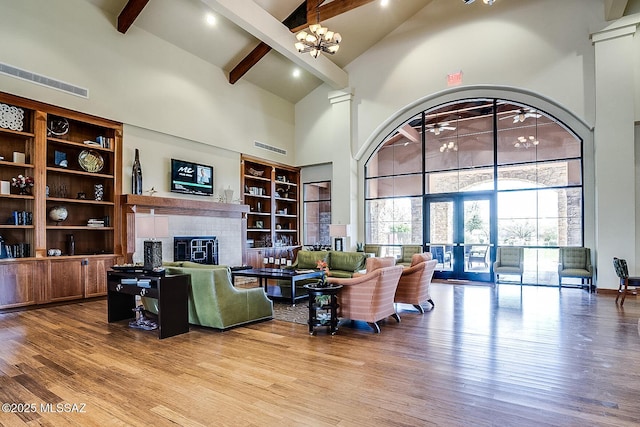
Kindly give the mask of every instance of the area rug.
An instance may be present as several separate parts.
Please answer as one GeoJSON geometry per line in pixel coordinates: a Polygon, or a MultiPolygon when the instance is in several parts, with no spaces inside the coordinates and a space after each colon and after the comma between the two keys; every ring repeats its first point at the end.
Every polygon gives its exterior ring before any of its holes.
{"type": "Polygon", "coordinates": [[[273,303],[274,315],[274,319],[301,324],[307,324],[309,313],[308,305],[306,301],[304,301],[293,306],[288,303],[276,302],[273,303]]]}

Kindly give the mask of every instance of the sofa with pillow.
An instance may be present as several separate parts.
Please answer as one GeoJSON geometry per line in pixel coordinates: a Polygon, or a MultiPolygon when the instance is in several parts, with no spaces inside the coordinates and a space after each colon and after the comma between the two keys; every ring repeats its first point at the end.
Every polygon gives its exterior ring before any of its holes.
{"type": "MultiPolygon", "coordinates": [[[[291,269],[302,270],[317,269],[318,261],[323,261],[327,263],[329,277],[346,278],[351,278],[356,273],[365,269],[365,262],[368,256],[363,252],[323,251],[312,251],[302,250],[297,253],[295,262],[290,266],[285,268],[291,269]]],[[[291,295],[290,287],[290,283],[286,281],[277,281],[281,292],[279,296],[275,290],[277,296],[287,297],[291,295]]],[[[317,282],[316,278],[297,282],[296,295],[306,295],[307,291],[303,286],[308,283],[317,282]]]]}
{"type": "MultiPolygon", "coordinates": [[[[227,266],[200,264],[187,261],[183,262],[169,262],[163,263],[166,274],[189,274],[191,278],[191,285],[188,302],[189,323],[223,330],[244,324],[273,318],[273,304],[266,296],[262,288],[239,289],[233,286],[230,270],[227,266]]],[[[157,314],[157,299],[143,297],[142,301],[146,310],[157,314]]]]}
{"type": "Polygon", "coordinates": [[[296,259],[290,268],[299,270],[310,269],[316,269],[318,261],[326,261],[329,271],[329,276],[341,278],[351,278],[353,274],[361,270],[365,269],[365,264],[367,256],[364,252],[323,251],[303,251],[298,252],[296,259]]]}

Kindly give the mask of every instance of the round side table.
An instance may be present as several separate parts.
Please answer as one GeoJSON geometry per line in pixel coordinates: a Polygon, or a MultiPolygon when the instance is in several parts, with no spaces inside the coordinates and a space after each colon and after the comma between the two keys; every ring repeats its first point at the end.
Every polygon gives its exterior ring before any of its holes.
{"type": "Polygon", "coordinates": [[[315,335],[315,328],[321,326],[327,326],[331,335],[335,334],[338,328],[337,307],[338,309],[337,295],[344,285],[332,285],[320,287],[315,284],[308,284],[303,286],[308,290],[309,300],[309,317],[308,322],[310,335],[315,335]]]}

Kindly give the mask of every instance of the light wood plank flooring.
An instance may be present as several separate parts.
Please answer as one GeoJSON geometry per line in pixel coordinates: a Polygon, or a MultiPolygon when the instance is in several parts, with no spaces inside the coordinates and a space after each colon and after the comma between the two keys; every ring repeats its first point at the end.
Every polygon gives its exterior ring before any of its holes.
{"type": "Polygon", "coordinates": [[[628,426],[640,424],[640,342],[638,331],[640,300],[628,296],[624,309],[617,309],[612,296],[596,296],[581,290],[502,285],[495,288],[488,286],[433,284],[432,295],[437,307],[423,315],[410,311],[401,311],[402,323],[389,319],[378,336],[364,325],[342,326],[335,337],[319,331],[317,336],[309,336],[305,325],[273,320],[223,332],[195,327],[185,335],[158,341],[156,333],[129,329],[124,322],[107,324],[105,300],[26,311],[0,314],[0,399],[2,403],[35,404],[36,412],[0,413],[1,425],[156,426],[575,426],[628,426]],[[65,403],[78,412],[44,412],[39,405],[65,403]]]}

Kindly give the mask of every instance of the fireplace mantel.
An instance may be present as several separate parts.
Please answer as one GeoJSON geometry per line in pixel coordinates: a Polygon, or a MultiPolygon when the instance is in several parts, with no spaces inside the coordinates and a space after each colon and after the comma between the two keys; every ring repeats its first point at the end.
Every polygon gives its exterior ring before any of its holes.
{"type": "MultiPolygon", "coordinates": [[[[155,214],[217,217],[222,218],[237,218],[242,223],[242,233],[237,237],[241,240],[242,248],[246,248],[246,230],[247,224],[246,215],[249,211],[249,206],[242,204],[233,204],[184,199],[127,194],[121,196],[123,241],[126,247],[125,254],[127,262],[131,262],[135,251],[135,213],[148,213],[153,209],[155,214]]],[[[243,249],[242,258],[244,264],[246,257],[245,252],[243,249]]]]}

